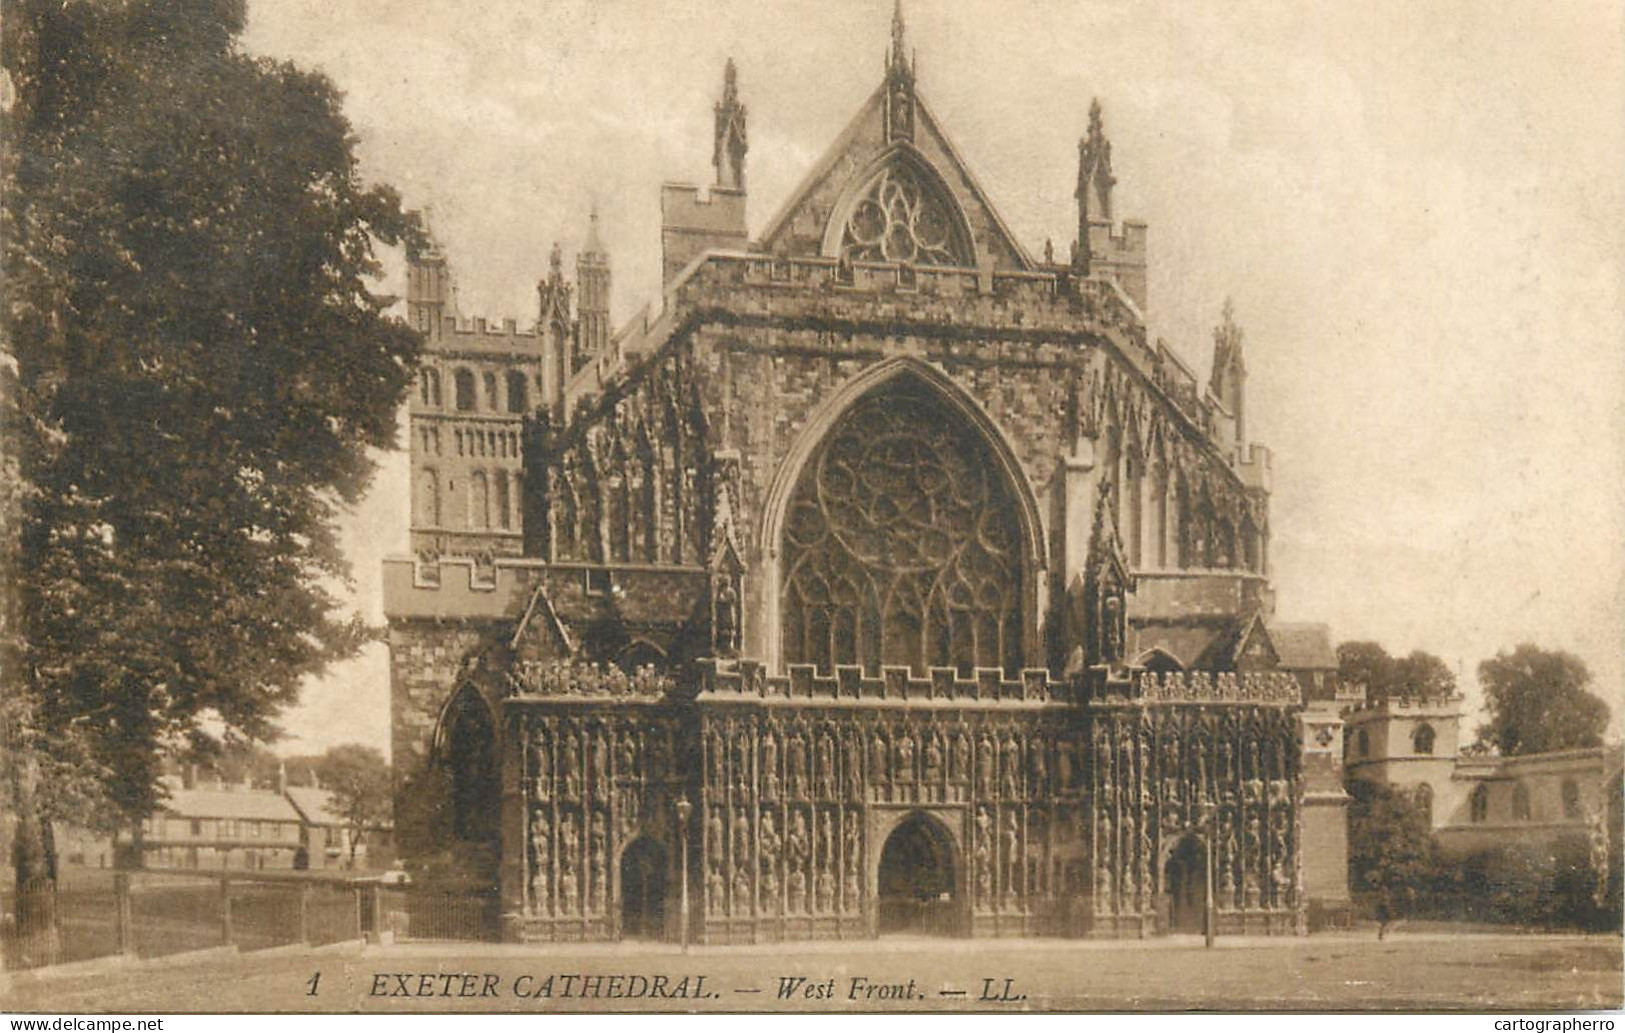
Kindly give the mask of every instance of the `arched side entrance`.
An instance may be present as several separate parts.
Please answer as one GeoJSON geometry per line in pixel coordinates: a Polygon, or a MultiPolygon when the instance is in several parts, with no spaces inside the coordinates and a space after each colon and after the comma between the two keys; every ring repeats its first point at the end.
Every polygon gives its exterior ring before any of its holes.
{"type": "Polygon", "coordinates": [[[917,811],[898,824],[887,838],[880,853],[877,884],[877,927],[879,934],[898,933],[949,936],[962,933],[953,842],[948,830],[935,818],[917,811]]]}
{"type": "Polygon", "coordinates": [[[667,889],[667,858],[665,848],[645,835],[629,844],[623,852],[620,863],[621,937],[625,939],[662,939],[665,935],[665,905],[667,889]]]}
{"type": "Polygon", "coordinates": [[[1203,841],[1197,835],[1187,834],[1179,839],[1168,853],[1163,870],[1164,897],[1167,908],[1167,930],[1172,933],[1203,933],[1207,901],[1206,849],[1203,841]]]}

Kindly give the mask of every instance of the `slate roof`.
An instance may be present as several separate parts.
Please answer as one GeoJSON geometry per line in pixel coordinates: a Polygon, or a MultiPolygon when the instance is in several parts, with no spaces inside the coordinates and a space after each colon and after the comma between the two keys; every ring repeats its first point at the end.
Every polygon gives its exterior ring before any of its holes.
{"type": "Polygon", "coordinates": [[[1277,623],[1268,625],[1267,629],[1280,659],[1279,667],[1290,670],[1335,669],[1338,665],[1328,625],[1321,623],[1277,623]]]}
{"type": "Polygon", "coordinates": [[[284,796],[272,790],[237,788],[198,787],[192,789],[172,788],[164,807],[168,813],[184,818],[224,818],[299,823],[300,815],[284,796]]]}

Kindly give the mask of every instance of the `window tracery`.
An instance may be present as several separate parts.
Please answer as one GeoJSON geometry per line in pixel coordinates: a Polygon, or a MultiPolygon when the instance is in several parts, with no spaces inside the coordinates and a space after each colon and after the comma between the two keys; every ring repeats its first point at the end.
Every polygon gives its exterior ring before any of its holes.
{"type": "Polygon", "coordinates": [[[802,474],[790,506],[785,529],[784,652],[788,663],[811,663],[826,671],[836,664],[860,664],[873,674],[881,664],[907,665],[922,673],[930,666],[1018,668],[1021,662],[1021,557],[1015,504],[983,442],[920,387],[907,385],[869,395],[844,415],[802,474]]]}
{"type": "Polygon", "coordinates": [[[973,264],[953,204],[917,170],[904,162],[894,162],[880,173],[848,216],[843,232],[840,257],[847,261],[894,262],[933,266],[969,266],[973,264]]]}

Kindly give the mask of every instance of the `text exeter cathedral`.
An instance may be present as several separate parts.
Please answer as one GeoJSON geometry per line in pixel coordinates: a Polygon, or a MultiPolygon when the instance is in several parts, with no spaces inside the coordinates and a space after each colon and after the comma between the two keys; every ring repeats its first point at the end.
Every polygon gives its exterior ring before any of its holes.
{"type": "Polygon", "coordinates": [[[1097,103],[1079,146],[1077,238],[1068,255],[1035,257],[1009,231],[919,93],[898,16],[882,82],[780,211],[754,238],[746,230],[747,115],[731,63],[715,111],[715,185],[663,187],[663,303],[616,332],[609,327],[610,260],[593,230],[568,281],[556,248],[531,330],[458,317],[441,253],[412,255],[408,304],[427,356],[410,411],[413,557],[385,562],[400,849],[428,881],[492,890],[492,924],[509,940],[679,937],[686,897],[690,939],[711,943],[878,935],[896,929],[948,935],[1143,935],[1200,928],[1210,906],[1218,931],[1301,932],[1310,906],[1347,900],[1335,666],[1324,627],[1276,623],[1269,580],[1269,453],[1249,439],[1241,336],[1226,319],[1205,384],[1146,329],[1146,224],[1114,221],[1112,156],[1097,103]]]}

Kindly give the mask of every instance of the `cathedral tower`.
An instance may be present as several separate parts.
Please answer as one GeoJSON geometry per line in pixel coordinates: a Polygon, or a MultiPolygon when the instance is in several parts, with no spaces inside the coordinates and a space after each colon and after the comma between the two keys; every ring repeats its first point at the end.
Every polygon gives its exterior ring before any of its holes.
{"type": "Polygon", "coordinates": [[[611,285],[611,272],[608,255],[599,238],[597,205],[590,214],[588,236],[577,258],[577,276],[579,329],[573,366],[578,369],[607,353],[611,340],[609,301],[611,285]]]}

